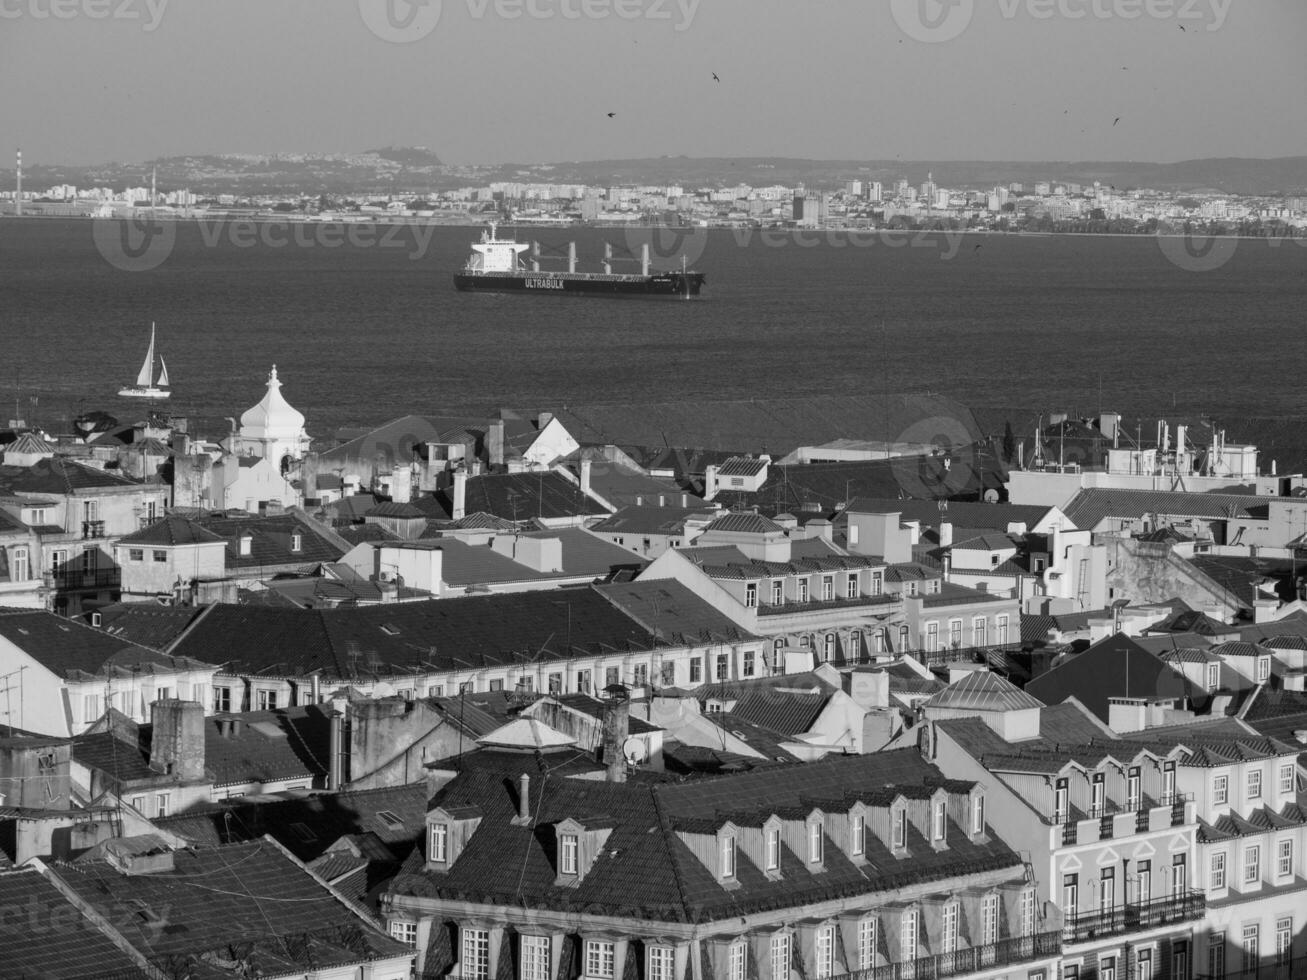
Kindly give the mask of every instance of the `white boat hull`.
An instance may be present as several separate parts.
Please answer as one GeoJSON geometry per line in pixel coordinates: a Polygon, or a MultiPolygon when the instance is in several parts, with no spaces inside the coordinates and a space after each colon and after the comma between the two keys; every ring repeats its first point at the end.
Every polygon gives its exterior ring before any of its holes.
{"type": "Polygon", "coordinates": [[[169,398],[171,394],[170,390],[151,387],[136,387],[125,387],[119,390],[118,395],[124,397],[161,400],[169,398]]]}

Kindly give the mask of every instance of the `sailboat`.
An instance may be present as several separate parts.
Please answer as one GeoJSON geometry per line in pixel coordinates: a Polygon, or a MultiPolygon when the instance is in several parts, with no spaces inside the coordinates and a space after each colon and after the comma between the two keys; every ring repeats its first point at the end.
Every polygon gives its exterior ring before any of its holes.
{"type": "Polygon", "coordinates": [[[134,385],[125,386],[119,390],[118,394],[124,397],[160,400],[169,398],[171,394],[166,365],[162,356],[158,358],[160,367],[157,381],[151,382],[154,377],[155,343],[155,325],[152,321],[150,343],[146,356],[134,385]]]}

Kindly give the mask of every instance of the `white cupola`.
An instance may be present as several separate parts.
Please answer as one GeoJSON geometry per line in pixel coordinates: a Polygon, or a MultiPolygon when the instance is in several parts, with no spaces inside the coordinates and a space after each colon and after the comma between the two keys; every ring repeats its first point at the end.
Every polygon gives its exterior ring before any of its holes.
{"type": "Polygon", "coordinates": [[[285,400],[280,391],[281,385],[275,364],[268,375],[267,392],[261,401],[241,415],[239,430],[232,442],[235,455],[256,456],[281,462],[302,458],[308,451],[311,440],[305,430],[305,417],[285,400]]]}

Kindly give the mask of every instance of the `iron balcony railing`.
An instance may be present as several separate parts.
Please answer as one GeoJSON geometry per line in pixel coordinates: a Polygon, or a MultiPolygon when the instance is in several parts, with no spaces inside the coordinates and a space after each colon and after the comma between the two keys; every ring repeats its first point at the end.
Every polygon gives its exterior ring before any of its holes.
{"type": "Polygon", "coordinates": [[[1070,944],[1083,942],[1102,937],[1150,929],[1172,923],[1177,923],[1201,918],[1205,915],[1206,899],[1202,892],[1186,891],[1179,895],[1157,898],[1147,901],[1115,905],[1105,910],[1067,915],[1062,936],[1064,942],[1070,944]]]}
{"type": "Polygon", "coordinates": [[[987,661],[989,654],[1020,653],[1023,645],[1019,643],[999,643],[977,646],[966,646],[950,647],[929,651],[922,650],[914,651],[907,651],[907,654],[927,666],[955,663],[975,663],[987,661]]]}
{"type": "Polygon", "coordinates": [[[831,980],[941,980],[1048,958],[1060,955],[1062,944],[1061,933],[1047,932],[1021,937],[1014,937],[991,944],[976,946],[900,963],[888,964],[831,978],[831,980]]]}
{"type": "MultiPolygon", "coordinates": [[[[1173,793],[1156,800],[1143,798],[1134,803],[1107,803],[1100,807],[1091,808],[1089,812],[1074,819],[1055,814],[1054,821],[1061,821],[1063,846],[1076,845],[1081,839],[1080,823],[1090,821],[1097,821],[1098,840],[1107,840],[1117,836],[1147,832],[1151,829],[1162,829],[1153,827],[1151,815],[1157,809],[1169,807],[1167,826],[1183,826],[1186,816],[1186,805],[1192,798],[1192,794],[1173,793]],[[1133,829],[1124,826],[1118,831],[1115,817],[1131,813],[1135,815],[1133,829]]],[[[1093,831],[1089,831],[1087,841],[1091,839],[1093,831]]]]}
{"type": "Polygon", "coordinates": [[[787,599],[779,604],[761,603],[757,605],[757,615],[762,616],[775,616],[800,613],[812,611],[864,607],[874,607],[895,605],[902,601],[898,595],[883,593],[878,595],[864,594],[852,598],[836,597],[828,600],[812,599],[801,601],[787,599]]]}
{"type": "Polygon", "coordinates": [[[105,537],[105,522],[102,520],[82,521],[82,535],[83,539],[97,539],[105,537]]]}
{"type": "Polygon", "coordinates": [[[46,572],[46,576],[51,586],[61,591],[89,588],[118,588],[121,584],[121,569],[114,567],[98,568],[89,570],[66,566],[46,572]]]}

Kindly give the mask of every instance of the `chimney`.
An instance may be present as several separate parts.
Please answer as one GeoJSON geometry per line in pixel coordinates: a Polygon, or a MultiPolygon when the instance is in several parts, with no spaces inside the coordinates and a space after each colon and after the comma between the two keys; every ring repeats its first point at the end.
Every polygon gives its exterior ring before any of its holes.
{"type": "Polygon", "coordinates": [[[329,748],[330,755],[327,790],[332,791],[339,791],[341,787],[342,775],[343,731],[343,712],[333,711],[329,713],[330,725],[329,748]]]}
{"type": "Polygon", "coordinates": [[[714,464],[705,465],[704,480],[704,499],[710,501],[714,499],[718,491],[718,466],[714,464]]]}
{"type": "Polygon", "coordinates": [[[488,458],[489,466],[493,468],[502,468],[504,464],[505,421],[501,418],[491,421],[487,431],[487,443],[486,447],[488,458]]]}
{"type": "Polygon", "coordinates": [[[528,773],[523,772],[519,777],[518,797],[518,821],[524,824],[530,821],[529,795],[530,785],[530,778],[528,773]]]}
{"type": "Polygon", "coordinates": [[[321,674],[316,671],[311,676],[311,703],[315,705],[321,703],[321,674]]]}
{"type": "Polygon", "coordinates": [[[539,431],[543,431],[546,427],[553,419],[553,414],[549,412],[539,412],[537,420],[537,427],[539,431]]]}
{"type": "Polygon", "coordinates": [[[942,522],[939,526],[939,547],[944,548],[951,547],[953,543],[953,525],[949,522],[942,522]]]}
{"type": "Polygon", "coordinates": [[[409,465],[396,465],[392,471],[391,486],[391,500],[395,503],[410,503],[412,496],[412,471],[409,465]]]}
{"type": "Polygon", "coordinates": [[[616,684],[605,688],[602,721],[602,761],[606,768],[605,781],[621,783],[626,781],[626,762],[623,750],[624,744],[629,734],[630,702],[629,691],[622,685],[616,684]]]}
{"type": "Polygon", "coordinates": [[[149,763],[151,768],[187,782],[204,780],[205,774],[204,708],[198,702],[177,700],[158,700],[151,705],[152,733],[149,763]]]}
{"type": "Polygon", "coordinates": [[[460,468],[453,473],[453,497],[451,513],[452,519],[458,520],[466,516],[466,485],[468,473],[465,469],[460,468]]]}
{"type": "Polygon", "coordinates": [[[579,472],[580,488],[583,494],[589,495],[591,487],[592,461],[588,458],[582,458],[579,467],[579,472]]]}

